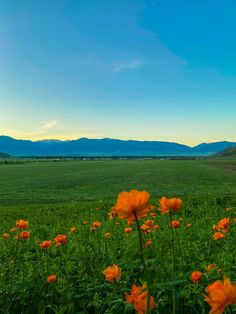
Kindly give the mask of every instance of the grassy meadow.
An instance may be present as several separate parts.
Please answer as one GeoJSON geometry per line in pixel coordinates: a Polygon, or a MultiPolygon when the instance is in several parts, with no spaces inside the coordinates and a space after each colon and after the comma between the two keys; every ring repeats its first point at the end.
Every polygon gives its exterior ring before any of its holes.
{"type": "MultiPolygon", "coordinates": [[[[150,203],[156,207],[151,211],[152,215],[139,221],[141,225],[148,219],[158,226],[142,233],[144,248],[143,254],[150,279],[150,291],[155,300],[156,306],[151,313],[209,313],[210,308],[203,296],[206,287],[217,280],[223,281],[224,276],[236,283],[236,221],[236,159],[221,159],[204,160],[144,160],[42,161],[13,164],[0,164],[0,235],[9,234],[0,238],[0,313],[58,313],[103,313],[110,314],[135,313],[134,306],[126,301],[126,295],[130,293],[132,285],[142,286],[146,280],[145,270],[140,258],[139,238],[136,223],[129,227],[125,219],[109,219],[108,214],[115,203],[120,192],[134,189],[147,191],[151,194],[150,203]],[[178,228],[171,229],[169,215],[162,215],[158,210],[158,201],[164,195],[169,198],[180,197],[184,203],[179,211],[172,214],[172,220],[180,222],[178,228]],[[213,228],[222,218],[229,218],[230,224],[224,238],[217,240],[212,239],[215,232],[213,228]],[[121,270],[121,277],[113,282],[107,281],[102,271],[115,263],[121,270]],[[42,241],[55,239],[56,235],[66,235],[66,241],[57,247],[53,240],[49,248],[42,249],[40,245],[42,241]],[[23,230],[11,230],[19,219],[28,220],[28,228],[23,230]],[[31,233],[29,238],[19,239],[19,233],[25,230],[31,233]],[[195,270],[201,273],[199,280],[193,281],[191,275],[195,270]],[[48,284],[47,279],[49,275],[56,275],[56,280],[48,284]],[[100,222],[101,226],[93,227],[93,222],[100,222]],[[133,228],[129,233],[123,232],[125,228],[133,228]],[[214,262],[214,266],[206,268],[214,262]]],[[[231,305],[226,309],[227,313],[236,313],[236,305],[231,305]]]]}

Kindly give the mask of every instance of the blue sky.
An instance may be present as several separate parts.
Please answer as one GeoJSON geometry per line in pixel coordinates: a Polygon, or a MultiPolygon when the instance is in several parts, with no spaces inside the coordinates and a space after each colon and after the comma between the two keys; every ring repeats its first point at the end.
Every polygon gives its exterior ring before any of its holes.
{"type": "Polygon", "coordinates": [[[153,0],[50,0],[33,1],[29,0],[0,1],[0,133],[18,138],[31,139],[53,138],[68,139],[84,137],[95,138],[109,137],[127,139],[172,141],[193,145],[198,143],[225,140],[236,141],[236,18],[236,2],[232,0],[225,1],[153,0]]]}

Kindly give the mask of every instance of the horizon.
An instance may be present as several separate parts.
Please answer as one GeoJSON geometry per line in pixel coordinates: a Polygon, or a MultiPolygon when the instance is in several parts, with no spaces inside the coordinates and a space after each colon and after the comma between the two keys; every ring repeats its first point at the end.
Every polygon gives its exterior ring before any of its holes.
{"type": "Polygon", "coordinates": [[[190,148],[194,148],[196,146],[203,144],[211,144],[223,142],[229,142],[236,143],[236,139],[235,141],[230,141],[226,139],[221,141],[208,142],[206,141],[200,142],[195,145],[189,145],[187,144],[174,141],[170,141],[156,140],[149,139],[143,140],[138,140],[130,138],[126,139],[118,138],[105,137],[99,138],[77,137],[69,139],[51,138],[41,138],[36,140],[27,138],[28,139],[20,138],[16,138],[9,135],[1,134],[0,133],[0,138],[3,137],[8,137],[17,140],[28,140],[33,142],[44,141],[60,141],[64,142],[67,141],[71,141],[83,139],[94,140],[102,140],[106,139],[117,140],[126,141],[151,142],[161,142],[172,143],[189,146],[190,148]]]}
{"type": "Polygon", "coordinates": [[[233,40],[236,23],[234,16],[236,4],[233,0],[217,4],[211,0],[201,0],[195,3],[185,0],[178,4],[173,0],[168,2],[151,0],[101,1],[91,0],[87,2],[60,0],[55,2],[43,1],[36,3],[29,0],[20,1],[0,2],[0,41],[1,45],[0,58],[1,73],[0,78],[0,133],[7,134],[12,137],[31,140],[52,139],[70,140],[83,137],[92,138],[108,138],[163,141],[182,143],[191,147],[203,142],[234,141],[236,132],[236,66],[234,60],[236,52],[236,44],[233,40]]]}

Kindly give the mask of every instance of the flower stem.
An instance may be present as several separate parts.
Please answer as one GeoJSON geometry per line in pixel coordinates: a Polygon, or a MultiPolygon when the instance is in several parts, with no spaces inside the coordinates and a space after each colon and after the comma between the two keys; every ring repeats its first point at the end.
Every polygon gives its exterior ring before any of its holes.
{"type": "Polygon", "coordinates": [[[134,215],[137,227],[139,239],[140,253],[140,257],[142,265],[143,265],[145,277],[147,285],[147,289],[146,306],[146,314],[150,314],[150,280],[147,267],[144,256],[144,247],[142,233],[140,226],[140,225],[139,221],[135,212],[134,211],[134,215]]]}
{"type": "Polygon", "coordinates": [[[171,233],[171,241],[172,261],[172,294],[173,310],[173,314],[177,313],[176,312],[176,298],[175,294],[174,277],[174,270],[175,272],[174,265],[174,234],[172,226],[172,214],[170,210],[169,212],[170,225],[171,233]]]}

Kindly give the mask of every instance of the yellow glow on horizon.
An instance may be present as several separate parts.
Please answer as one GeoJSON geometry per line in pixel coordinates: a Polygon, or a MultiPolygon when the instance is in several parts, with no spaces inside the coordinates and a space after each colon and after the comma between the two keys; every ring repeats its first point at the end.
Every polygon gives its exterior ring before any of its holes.
{"type": "Polygon", "coordinates": [[[111,138],[115,139],[126,140],[149,141],[156,141],[173,142],[190,146],[192,147],[202,143],[208,143],[224,141],[229,141],[236,142],[235,134],[226,138],[220,137],[209,137],[206,141],[206,138],[197,138],[197,136],[194,138],[188,137],[184,137],[176,136],[174,139],[169,136],[162,136],[149,138],[142,136],[128,137],[121,136],[117,136],[114,134],[110,135],[98,134],[90,134],[64,135],[53,133],[55,134],[36,134],[12,132],[4,133],[1,130],[1,135],[9,136],[19,140],[29,140],[33,141],[46,140],[60,140],[64,141],[69,140],[75,140],[84,137],[91,139],[111,138]]]}

